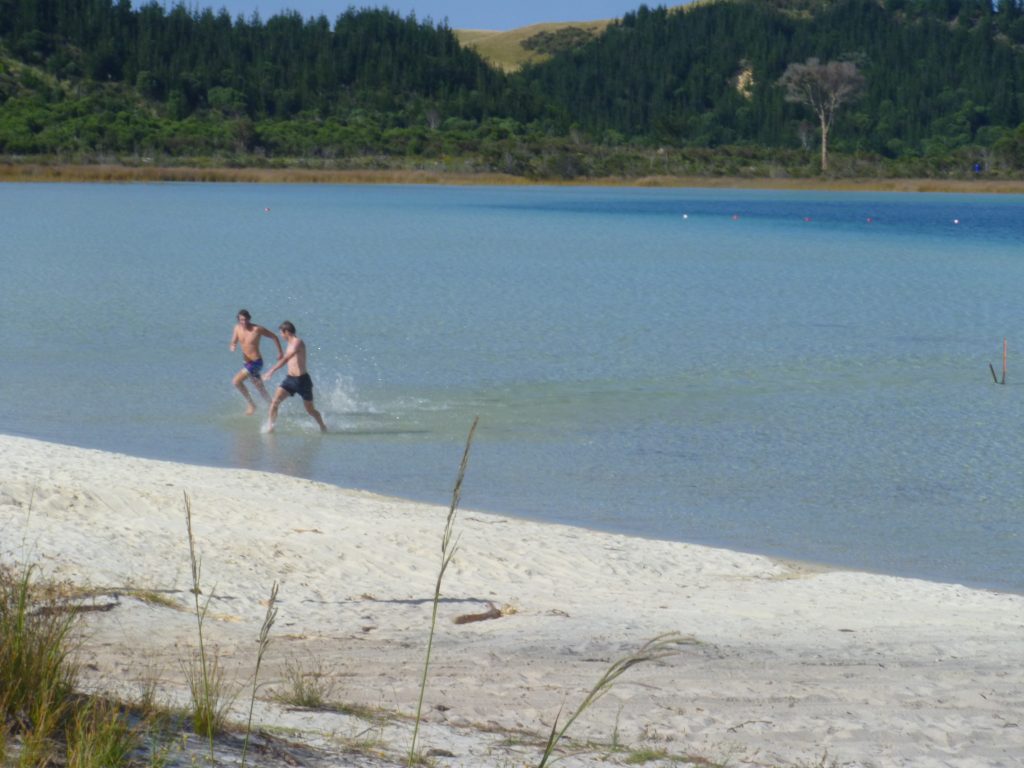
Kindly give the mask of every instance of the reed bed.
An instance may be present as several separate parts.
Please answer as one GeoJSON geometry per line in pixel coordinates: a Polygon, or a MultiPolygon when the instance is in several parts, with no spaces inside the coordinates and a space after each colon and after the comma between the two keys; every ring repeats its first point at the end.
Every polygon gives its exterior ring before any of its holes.
{"type": "Polygon", "coordinates": [[[23,182],[62,182],[133,183],[185,182],[280,184],[393,184],[516,185],[529,184],[528,180],[503,174],[485,173],[478,174],[416,170],[386,169],[373,170],[349,169],[225,167],[175,166],[137,166],[113,164],[0,164],[0,181],[23,182]]]}
{"type": "Polygon", "coordinates": [[[719,188],[809,191],[945,192],[991,194],[1024,194],[1024,179],[860,178],[696,176],[652,175],[633,177],[605,177],[568,180],[536,179],[491,172],[470,173],[456,171],[401,169],[344,169],[293,167],[243,167],[186,165],[178,166],[141,166],[114,164],[0,163],[0,182],[162,183],[167,182],[283,184],[390,184],[520,186],[527,185],[668,188],[719,188]]]}

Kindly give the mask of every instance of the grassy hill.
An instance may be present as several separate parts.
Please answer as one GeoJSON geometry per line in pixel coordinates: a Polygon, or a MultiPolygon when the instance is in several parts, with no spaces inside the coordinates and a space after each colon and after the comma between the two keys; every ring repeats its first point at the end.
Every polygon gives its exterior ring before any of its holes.
{"type": "Polygon", "coordinates": [[[611,20],[583,22],[560,22],[536,24],[507,31],[465,30],[454,30],[459,42],[464,46],[473,48],[486,60],[494,66],[507,72],[514,72],[527,63],[536,63],[549,58],[551,54],[540,50],[524,47],[523,43],[545,33],[556,34],[562,31],[576,29],[581,30],[591,37],[598,35],[607,27],[611,20]]]}
{"type": "MultiPolygon", "coordinates": [[[[506,72],[515,72],[528,63],[538,63],[550,58],[554,51],[583,44],[588,39],[600,35],[614,19],[540,23],[505,31],[479,30],[453,30],[461,45],[475,49],[491,65],[506,72]]],[[[686,10],[713,0],[693,0],[687,4],[674,6],[671,10],[676,11],[686,10]]]]}

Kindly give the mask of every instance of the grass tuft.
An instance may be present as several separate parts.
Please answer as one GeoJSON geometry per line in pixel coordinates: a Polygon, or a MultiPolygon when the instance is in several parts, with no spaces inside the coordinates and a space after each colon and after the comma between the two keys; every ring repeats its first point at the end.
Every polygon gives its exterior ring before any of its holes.
{"type": "Polygon", "coordinates": [[[280,703],[292,706],[313,709],[322,709],[326,707],[334,691],[334,684],[329,672],[324,669],[322,661],[318,658],[313,658],[309,669],[293,658],[286,661],[284,670],[285,688],[277,692],[276,698],[280,703]]]}
{"type": "Polygon", "coordinates": [[[192,703],[191,714],[192,727],[196,734],[207,739],[212,757],[214,746],[214,737],[224,731],[233,698],[228,695],[226,677],[218,653],[194,651],[190,659],[182,664],[192,703]]]}
{"type": "Polygon", "coordinates": [[[78,708],[67,730],[67,768],[112,768],[127,764],[130,756],[140,744],[141,733],[139,728],[131,726],[122,712],[108,701],[96,698],[78,708]]]}
{"type": "Polygon", "coordinates": [[[0,723],[13,723],[13,730],[31,734],[42,739],[48,738],[59,725],[77,677],[77,666],[73,659],[72,631],[76,622],[76,613],[62,609],[59,596],[45,604],[39,604],[37,591],[32,582],[32,567],[26,567],[19,575],[10,569],[0,568],[0,723]]]}
{"type": "Polygon", "coordinates": [[[664,749],[642,748],[633,751],[625,758],[625,765],[641,765],[655,761],[662,761],[670,758],[669,753],[664,749]]]}
{"type": "Polygon", "coordinates": [[[556,715],[541,759],[537,768],[544,768],[549,762],[557,746],[575,720],[607,693],[611,690],[617,680],[631,668],[640,664],[657,661],[679,653],[679,646],[693,641],[678,633],[673,632],[660,635],[647,642],[635,651],[615,661],[593,687],[574,711],[559,728],[561,711],[556,715]]]}

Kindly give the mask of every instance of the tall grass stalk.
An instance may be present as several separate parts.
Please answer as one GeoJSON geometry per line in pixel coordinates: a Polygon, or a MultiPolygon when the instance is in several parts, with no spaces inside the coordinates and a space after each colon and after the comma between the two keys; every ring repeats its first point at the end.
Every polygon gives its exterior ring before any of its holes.
{"type": "Polygon", "coordinates": [[[458,537],[454,537],[454,528],[456,512],[461,495],[461,489],[467,467],[472,441],[480,417],[475,417],[469,431],[453,491],[452,498],[441,543],[441,560],[434,593],[430,628],[417,705],[412,741],[410,748],[408,764],[410,768],[416,761],[416,743],[422,715],[422,709],[428,676],[434,638],[443,577],[454,556],[458,546],[458,537]]]}
{"type": "Polygon", "coordinates": [[[674,655],[679,652],[678,646],[690,640],[679,633],[672,632],[660,635],[649,641],[635,651],[614,662],[594,686],[565,723],[559,728],[561,709],[554,720],[541,760],[536,768],[543,768],[547,765],[555,749],[575,720],[608,692],[622,675],[636,665],[659,660],[674,655]]]}
{"type": "Polygon", "coordinates": [[[253,679],[253,685],[244,741],[241,756],[241,766],[244,768],[246,755],[250,737],[254,705],[257,693],[259,672],[264,655],[269,645],[270,637],[270,631],[276,621],[277,611],[277,599],[279,584],[275,581],[272,586],[265,616],[259,635],[257,656],[253,679]]]}
{"type": "Polygon", "coordinates": [[[205,601],[200,601],[201,561],[196,552],[192,523],[192,515],[190,498],[187,491],[184,495],[184,501],[191,568],[192,586],[197,623],[199,670],[194,670],[194,659],[190,668],[186,669],[193,701],[193,725],[197,734],[208,737],[211,765],[214,763],[214,736],[219,727],[222,715],[219,701],[222,688],[223,675],[216,658],[211,662],[207,656],[204,635],[204,626],[206,614],[212,597],[212,591],[205,601]]]}

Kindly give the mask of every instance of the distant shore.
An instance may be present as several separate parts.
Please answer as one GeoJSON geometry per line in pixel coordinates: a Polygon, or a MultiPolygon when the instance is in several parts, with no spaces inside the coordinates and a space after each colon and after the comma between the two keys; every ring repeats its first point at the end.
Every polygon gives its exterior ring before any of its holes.
{"type": "Polygon", "coordinates": [[[182,182],[296,184],[382,184],[592,186],[663,188],[713,188],[790,190],[961,193],[1000,194],[1024,194],[1024,179],[844,178],[798,178],[679,176],[655,175],[631,178],[618,177],[582,178],[571,180],[534,180],[506,174],[394,169],[345,169],[170,166],[132,166],[116,164],[60,164],[0,162],[0,182],[57,182],[126,183],[182,182]]]}

